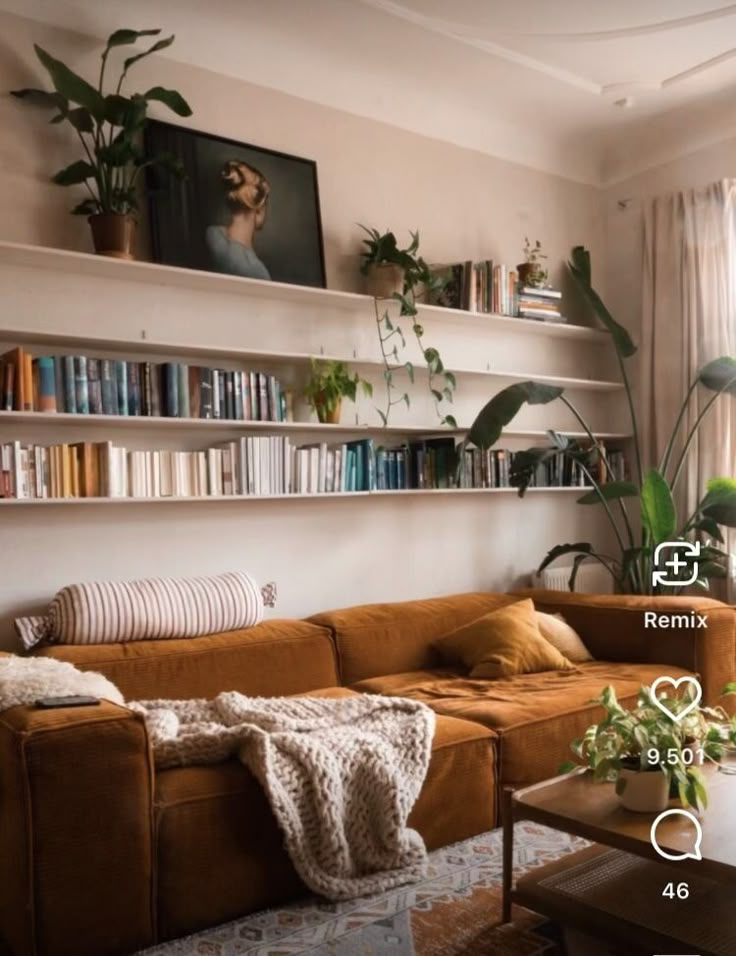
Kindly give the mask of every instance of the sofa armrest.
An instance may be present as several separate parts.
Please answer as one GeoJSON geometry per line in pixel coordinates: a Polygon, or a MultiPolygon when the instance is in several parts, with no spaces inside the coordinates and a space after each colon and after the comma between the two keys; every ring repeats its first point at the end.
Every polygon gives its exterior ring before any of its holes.
{"type": "Polygon", "coordinates": [[[0,713],[0,949],[4,944],[13,956],[94,956],[133,952],[154,942],[152,804],[153,766],[143,718],[122,707],[103,701],[99,706],[48,710],[20,705],[0,713]]]}
{"type": "Polygon", "coordinates": [[[530,589],[514,593],[533,599],[538,610],[561,614],[579,634],[596,659],[621,662],[673,665],[699,674],[704,701],[710,705],[719,704],[733,712],[736,701],[733,697],[724,698],[720,696],[725,684],[736,679],[736,615],[731,607],[715,600],[699,597],[660,597],[621,595],[594,595],[530,589]]]}

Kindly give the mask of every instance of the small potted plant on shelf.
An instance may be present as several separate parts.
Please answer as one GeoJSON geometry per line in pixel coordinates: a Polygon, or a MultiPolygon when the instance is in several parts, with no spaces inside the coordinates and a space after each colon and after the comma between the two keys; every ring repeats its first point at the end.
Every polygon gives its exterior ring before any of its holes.
{"type": "Polygon", "coordinates": [[[521,285],[536,288],[543,288],[548,277],[548,272],[541,263],[548,257],[542,251],[541,241],[537,240],[532,244],[529,238],[525,236],[525,244],[523,250],[524,262],[517,265],[518,280],[521,285]]]}
{"type": "MultiPolygon", "coordinates": [[[[660,812],[666,808],[672,795],[684,806],[699,810],[707,806],[707,791],[699,764],[706,758],[717,762],[722,758],[729,733],[714,721],[729,718],[720,711],[696,706],[691,685],[683,696],[660,698],[661,702],[674,716],[688,708],[688,715],[678,722],[653,702],[650,687],[641,687],[635,708],[629,710],[619,704],[613,687],[607,686],[598,699],[606,714],[603,722],[589,726],[583,736],[572,743],[571,748],[576,757],[591,770],[595,781],[614,782],[620,802],[626,809],[643,812],[660,812]]],[[[569,763],[562,768],[563,772],[578,768],[581,764],[569,763]]]]}
{"type": "Polygon", "coordinates": [[[55,110],[51,123],[68,122],[74,129],[84,153],[83,157],[55,174],[51,180],[61,186],[84,186],[89,195],[72,209],[73,214],[86,215],[91,227],[95,251],[99,254],[128,259],[134,258],[135,213],[137,209],[139,176],[145,168],[159,164],[178,176],[184,173],[180,161],[170,155],[146,156],[141,140],[150,102],[159,102],[183,118],[193,113],[179,92],[156,86],[141,94],[124,95],[121,91],[129,70],[136,62],[171,45],[175,36],[158,39],[147,49],[133,53],[125,59],[113,92],[103,93],[103,85],[109,53],[115,48],[134,45],[141,37],[158,36],[161,31],[157,29],[139,31],[120,29],[111,34],[101,55],[101,66],[96,87],[89,83],[39,46],[34,46],[38,58],[50,76],[54,92],[28,88],[11,91],[13,95],[30,103],[55,110]]]}
{"type": "Polygon", "coordinates": [[[419,284],[430,285],[433,279],[429,266],[418,254],[419,240],[418,231],[410,232],[411,244],[404,249],[399,249],[395,233],[388,231],[381,233],[376,229],[370,229],[362,224],[358,224],[370,238],[362,240],[366,248],[362,253],[361,273],[366,277],[366,291],[376,298],[389,298],[402,293],[407,286],[414,288],[419,284]]]}
{"type": "Polygon", "coordinates": [[[339,361],[310,359],[311,374],[304,393],[309,403],[316,412],[319,422],[329,424],[339,424],[343,397],[355,402],[359,386],[367,397],[371,397],[373,392],[372,385],[359,377],[357,373],[352,374],[346,363],[339,361]]]}

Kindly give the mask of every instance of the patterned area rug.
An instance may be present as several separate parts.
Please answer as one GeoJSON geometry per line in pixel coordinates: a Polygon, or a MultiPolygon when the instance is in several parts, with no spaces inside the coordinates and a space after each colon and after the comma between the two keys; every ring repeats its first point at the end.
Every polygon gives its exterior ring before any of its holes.
{"type": "MultiPolygon", "coordinates": [[[[138,956],[485,956],[565,956],[557,928],[537,915],[517,908],[513,923],[501,926],[502,834],[497,830],[431,853],[427,880],[386,893],[335,904],[313,897],[288,906],[261,912],[180,940],[143,950],[138,956]]],[[[527,821],[516,825],[515,846],[516,875],[585,846],[585,842],[527,821]]]]}

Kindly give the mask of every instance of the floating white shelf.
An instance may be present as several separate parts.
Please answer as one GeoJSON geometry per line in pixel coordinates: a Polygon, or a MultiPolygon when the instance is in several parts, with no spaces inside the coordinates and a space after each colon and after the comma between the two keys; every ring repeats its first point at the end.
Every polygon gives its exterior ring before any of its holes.
{"type": "MultiPolygon", "coordinates": [[[[240,502],[284,501],[301,500],[327,500],[360,497],[371,497],[451,495],[494,494],[517,494],[517,488],[498,488],[472,489],[417,489],[362,491],[314,494],[310,493],[275,495],[237,495],[182,497],[136,497],[19,499],[9,498],[0,499],[0,507],[75,506],[157,504],[167,505],[182,504],[216,504],[240,502]]],[[[591,489],[583,486],[568,487],[530,488],[526,494],[554,494],[575,492],[581,494],[591,489]]]]}
{"type": "MultiPolygon", "coordinates": [[[[0,339],[17,342],[24,345],[37,343],[49,346],[78,347],[85,353],[106,351],[139,352],[144,351],[148,354],[187,356],[191,355],[203,359],[238,361],[246,360],[273,363],[306,364],[314,357],[327,360],[344,362],[355,368],[384,368],[381,360],[343,355],[332,355],[296,352],[260,350],[249,348],[225,348],[208,345],[188,345],[145,339],[128,339],[84,337],[66,334],[42,333],[30,333],[20,328],[7,326],[0,318],[0,339]]],[[[618,391],[624,388],[623,382],[548,375],[515,370],[468,368],[449,368],[457,376],[468,376],[503,379],[511,381],[532,381],[574,390],[601,391],[618,391]]],[[[403,370],[399,364],[395,371],[403,370]]]]}
{"type": "MultiPolygon", "coordinates": [[[[291,434],[307,433],[325,435],[388,435],[393,436],[412,435],[435,436],[450,435],[454,436],[466,434],[469,427],[447,428],[438,424],[423,426],[416,425],[383,427],[379,424],[335,425],[316,422],[269,422],[220,419],[182,418],[155,416],[132,416],[38,412],[0,411],[0,427],[8,425],[29,425],[91,428],[105,426],[117,429],[192,430],[209,430],[243,432],[254,431],[270,431],[291,434]]],[[[541,429],[505,429],[503,434],[508,437],[529,438],[543,437],[548,433],[541,429]]],[[[632,435],[619,432],[599,432],[595,435],[602,440],[627,440],[632,435]]],[[[572,438],[587,438],[586,434],[581,431],[566,431],[562,433],[572,438]]]]}
{"type": "MultiPolygon", "coordinates": [[[[67,250],[2,241],[0,245],[0,265],[73,273],[105,279],[121,280],[176,287],[181,289],[238,295],[244,298],[263,298],[301,305],[310,305],[343,310],[373,310],[373,298],[361,294],[252,279],[137,261],[126,261],[67,250]]],[[[420,304],[420,315],[430,319],[435,315],[445,320],[472,321],[490,326],[497,325],[500,331],[593,341],[608,342],[608,333],[600,330],[562,323],[550,323],[488,313],[479,313],[420,304]]]]}

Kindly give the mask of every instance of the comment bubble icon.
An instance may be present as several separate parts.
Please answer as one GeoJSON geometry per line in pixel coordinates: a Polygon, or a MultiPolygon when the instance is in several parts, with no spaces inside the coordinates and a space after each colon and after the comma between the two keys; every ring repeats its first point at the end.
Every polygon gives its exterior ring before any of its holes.
{"type": "Polygon", "coordinates": [[[701,824],[697,817],[692,813],[685,810],[676,808],[667,810],[659,814],[652,823],[650,831],[650,841],[657,854],[668,861],[682,861],[687,859],[702,860],[701,846],[703,835],[701,824]],[[691,848],[678,853],[673,853],[662,848],[657,840],[657,829],[663,820],[676,816],[684,817],[691,823],[693,828],[691,848]]]}

